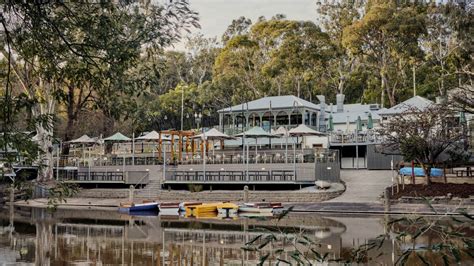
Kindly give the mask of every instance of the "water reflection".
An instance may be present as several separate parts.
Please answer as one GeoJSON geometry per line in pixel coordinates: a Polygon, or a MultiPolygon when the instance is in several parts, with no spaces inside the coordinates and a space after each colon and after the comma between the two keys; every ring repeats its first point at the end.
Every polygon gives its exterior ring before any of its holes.
{"type": "MultiPolygon", "coordinates": [[[[287,240],[292,236],[303,235],[318,244],[318,252],[325,254],[330,258],[346,258],[350,256],[353,249],[369,243],[382,234],[393,235],[391,239],[383,242],[378,249],[365,251],[367,256],[363,262],[368,263],[373,260],[380,264],[391,265],[403,254],[405,246],[386,227],[388,217],[350,217],[346,216],[330,217],[313,214],[292,214],[279,221],[275,219],[259,219],[241,218],[233,220],[206,219],[200,220],[177,217],[136,217],[120,214],[114,211],[58,210],[53,215],[41,209],[23,209],[9,210],[5,209],[0,212],[0,262],[27,262],[39,265],[59,265],[77,263],[139,265],[256,265],[263,254],[269,253],[269,263],[274,265],[276,257],[272,252],[279,249],[282,253],[279,257],[291,260],[291,253],[301,245],[287,240]],[[258,251],[246,251],[241,248],[257,236],[270,230],[278,230],[279,234],[290,237],[283,237],[258,251]]],[[[437,241],[436,239],[422,238],[417,240],[417,244],[437,241]]]]}

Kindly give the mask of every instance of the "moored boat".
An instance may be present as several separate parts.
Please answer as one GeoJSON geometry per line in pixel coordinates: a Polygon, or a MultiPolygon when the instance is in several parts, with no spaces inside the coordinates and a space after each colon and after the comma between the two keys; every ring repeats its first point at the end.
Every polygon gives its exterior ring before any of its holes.
{"type": "Polygon", "coordinates": [[[215,217],[217,214],[217,207],[223,203],[204,203],[202,204],[186,206],[186,216],[188,217],[192,217],[201,218],[213,216],[215,217]]]}
{"type": "Polygon", "coordinates": [[[232,203],[226,202],[224,203],[222,203],[217,206],[217,209],[219,216],[225,217],[229,217],[234,216],[237,214],[239,207],[238,205],[232,203]]]}
{"type": "Polygon", "coordinates": [[[179,215],[180,205],[180,203],[172,202],[169,202],[165,203],[160,203],[159,206],[160,215],[179,215]]]}
{"type": "Polygon", "coordinates": [[[153,201],[143,201],[142,203],[124,202],[120,203],[119,210],[119,212],[127,213],[149,211],[157,211],[158,209],[158,203],[153,201]]]}
{"type": "Polygon", "coordinates": [[[246,213],[266,213],[270,214],[282,212],[283,210],[283,206],[279,203],[270,203],[262,202],[260,203],[243,203],[245,204],[239,206],[239,212],[246,213]]]}

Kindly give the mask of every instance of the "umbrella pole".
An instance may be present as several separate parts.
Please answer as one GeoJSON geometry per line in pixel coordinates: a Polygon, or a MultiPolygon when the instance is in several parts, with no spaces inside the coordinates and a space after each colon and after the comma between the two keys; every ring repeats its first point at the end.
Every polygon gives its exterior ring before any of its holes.
{"type": "Polygon", "coordinates": [[[288,158],[287,160],[288,156],[288,135],[286,135],[285,151],[285,164],[289,163],[288,162],[288,158]]]}
{"type": "Polygon", "coordinates": [[[133,131],[132,138],[132,165],[134,165],[135,153],[135,135],[133,131]]]}
{"type": "Polygon", "coordinates": [[[248,183],[249,181],[249,145],[247,145],[247,152],[246,161],[247,159],[246,164],[246,179],[248,183]]]}
{"type": "Polygon", "coordinates": [[[255,141],[256,139],[255,148],[255,164],[257,164],[257,159],[258,151],[257,153],[258,145],[258,140],[256,137],[255,141]]]}
{"type": "Polygon", "coordinates": [[[296,143],[298,140],[298,136],[297,138],[293,145],[294,154],[293,161],[294,175],[296,181],[296,143]]]}

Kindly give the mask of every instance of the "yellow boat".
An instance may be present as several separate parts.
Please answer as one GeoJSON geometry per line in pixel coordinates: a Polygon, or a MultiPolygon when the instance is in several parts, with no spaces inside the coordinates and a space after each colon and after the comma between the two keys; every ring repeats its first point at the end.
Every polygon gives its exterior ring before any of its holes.
{"type": "Polygon", "coordinates": [[[186,206],[185,211],[186,209],[186,215],[187,217],[191,217],[193,216],[197,218],[212,217],[216,217],[218,212],[218,209],[238,209],[238,206],[234,204],[218,202],[219,203],[205,203],[196,205],[186,206]]]}
{"type": "Polygon", "coordinates": [[[218,205],[217,208],[218,214],[223,217],[230,217],[237,214],[239,207],[239,206],[233,203],[227,202],[226,202],[218,205]]]}

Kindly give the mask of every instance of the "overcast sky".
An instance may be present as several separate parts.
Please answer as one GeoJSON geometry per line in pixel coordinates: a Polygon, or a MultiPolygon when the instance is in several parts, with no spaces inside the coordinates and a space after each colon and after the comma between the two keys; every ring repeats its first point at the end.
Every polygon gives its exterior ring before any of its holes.
{"type": "MultiPolygon", "coordinates": [[[[195,33],[199,32],[208,37],[213,37],[217,36],[219,39],[233,19],[243,16],[250,18],[254,23],[260,16],[264,16],[268,19],[277,14],[282,14],[286,15],[288,19],[301,20],[309,20],[316,21],[316,0],[190,0],[191,8],[199,13],[201,29],[192,30],[195,33]]],[[[175,49],[180,50],[184,49],[182,43],[175,45],[175,49]]]]}

